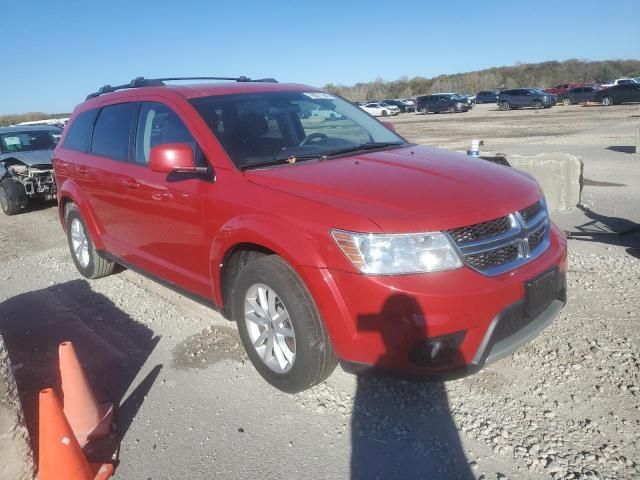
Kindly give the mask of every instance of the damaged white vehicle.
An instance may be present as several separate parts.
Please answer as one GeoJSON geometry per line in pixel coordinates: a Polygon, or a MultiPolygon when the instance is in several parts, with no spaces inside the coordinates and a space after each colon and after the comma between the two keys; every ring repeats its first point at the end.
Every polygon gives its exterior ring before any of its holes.
{"type": "Polygon", "coordinates": [[[62,130],[58,128],[49,126],[16,126],[0,128],[0,206],[5,214],[12,215],[19,213],[33,200],[40,200],[47,201],[54,200],[56,196],[56,186],[51,161],[54,149],[60,138],[62,130]]]}

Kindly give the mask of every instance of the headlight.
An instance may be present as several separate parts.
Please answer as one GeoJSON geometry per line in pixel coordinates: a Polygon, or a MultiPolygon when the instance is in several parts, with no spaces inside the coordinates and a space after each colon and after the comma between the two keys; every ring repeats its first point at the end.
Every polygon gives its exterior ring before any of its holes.
{"type": "Polygon", "coordinates": [[[442,233],[438,232],[410,234],[375,234],[357,233],[333,230],[331,234],[341,250],[362,273],[376,275],[402,274],[430,272],[460,268],[462,263],[456,251],[448,237],[442,233]]]}

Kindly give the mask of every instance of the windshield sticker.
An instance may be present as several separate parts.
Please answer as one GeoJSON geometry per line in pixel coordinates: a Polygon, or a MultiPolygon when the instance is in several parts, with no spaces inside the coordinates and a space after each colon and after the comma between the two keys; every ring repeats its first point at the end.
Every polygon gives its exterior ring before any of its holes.
{"type": "Polygon", "coordinates": [[[305,92],[304,95],[312,99],[330,99],[332,100],[336,98],[331,94],[323,92],[305,92]]]}
{"type": "Polygon", "coordinates": [[[4,137],[3,140],[6,146],[21,146],[21,142],[19,137],[4,137]]]}

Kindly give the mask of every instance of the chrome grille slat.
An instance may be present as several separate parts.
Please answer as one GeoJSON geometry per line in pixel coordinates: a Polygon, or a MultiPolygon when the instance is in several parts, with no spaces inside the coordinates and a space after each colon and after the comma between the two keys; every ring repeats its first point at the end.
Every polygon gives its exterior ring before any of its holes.
{"type": "Polygon", "coordinates": [[[528,207],[505,216],[482,223],[450,230],[448,232],[462,257],[468,266],[481,273],[490,276],[497,275],[513,269],[532,260],[544,252],[548,248],[550,241],[550,225],[545,201],[542,199],[528,207]]]}

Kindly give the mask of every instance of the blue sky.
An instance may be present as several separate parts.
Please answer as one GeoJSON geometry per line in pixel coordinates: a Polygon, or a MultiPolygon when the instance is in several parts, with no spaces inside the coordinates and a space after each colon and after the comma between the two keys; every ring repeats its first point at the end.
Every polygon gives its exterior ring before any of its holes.
{"type": "Polygon", "coordinates": [[[511,64],[577,58],[594,60],[640,58],[640,0],[583,0],[522,2],[512,1],[366,1],[235,1],[187,0],[181,1],[111,0],[107,2],[67,0],[61,1],[28,0],[3,6],[0,46],[4,52],[0,78],[0,114],[31,111],[68,112],[99,85],[125,83],[135,76],[242,75],[276,78],[283,81],[322,86],[328,83],[351,84],[380,77],[391,81],[402,76],[432,76],[511,64]],[[15,15],[6,12],[15,8],[15,15]]]}

